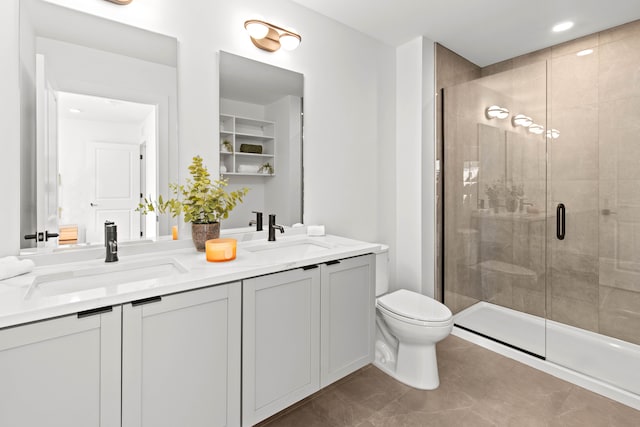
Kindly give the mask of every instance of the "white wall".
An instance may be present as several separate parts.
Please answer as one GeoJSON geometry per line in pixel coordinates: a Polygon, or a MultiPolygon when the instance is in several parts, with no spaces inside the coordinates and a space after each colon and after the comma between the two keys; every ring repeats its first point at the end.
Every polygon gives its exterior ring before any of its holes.
{"type": "Polygon", "coordinates": [[[396,232],[395,249],[391,251],[395,258],[395,275],[391,276],[391,287],[411,289],[429,296],[434,296],[435,270],[435,134],[434,119],[435,115],[434,48],[433,42],[421,36],[397,48],[396,73],[396,177],[396,232]]]}
{"type": "Polygon", "coordinates": [[[265,179],[265,214],[273,213],[277,215],[276,220],[278,224],[291,225],[302,221],[300,203],[302,199],[301,188],[301,148],[300,144],[301,138],[301,98],[294,96],[287,96],[265,107],[265,115],[266,119],[276,123],[276,143],[275,176],[265,179]]]}
{"type": "Polygon", "coordinates": [[[18,24],[19,16],[18,0],[5,0],[2,5],[2,13],[0,13],[0,91],[0,105],[0,129],[2,153],[0,160],[0,219],[3,231],[0,240],[0,256],[18,254],[21,239],[20,230],[20,145],[20,128],[19,60],[19,28],[18,24]]]}
{"type": "MultiPolygon", "coordinates": [[[[55,3],[154,31],[177,37],[179,41],[179,100],[180,174],[183,179],[192,156],[200,153],[208,164],[217,164],[218,146],[215,142],[219,124],[217,52],[222,50],[302,73],[305,77],[305,144],[304,148],[305,174],[305,222],[326,224],[328,232],[365,240],[395,244],[395,199],[393,185],[395,164],[392,157],[379,158],[379,152],[389,153],[395,139],[395,49],[287,0],[243,0],[230,2],[155,0],[137,0],[124,7],[104,1],[50,0],[55,3]],[[302,35],[302,43],[297,50],[268,53],[254,47],[245,33],[243,21],[258,14],[279,25],[295,27],[302,35]]],[[[17,108],[17,0],[10,0],[4,7],[0,24],[4,36],[0,41],[0,51],[11,54],[7,61],[2,62],[2,109],[17,108]]],[[[2,120],[3,134],[10,148],[2,160],[10,166],[1,173],[14,176],[8,182],[17,182],[18,143],[17,110],[5,116],[16,120],[2,120]]],[[[0,214],[8,229],[18,229],[18,192],[8,192],[6,200],[13,201],[14,209],[0,214]]],[[[15,232],[10,243],[3,245],[4,253],[18,253],[15,232]]]]}

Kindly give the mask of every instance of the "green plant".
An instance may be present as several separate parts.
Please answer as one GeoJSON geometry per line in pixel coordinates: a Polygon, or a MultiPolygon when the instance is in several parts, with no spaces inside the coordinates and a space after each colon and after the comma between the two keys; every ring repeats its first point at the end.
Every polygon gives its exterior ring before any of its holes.
{"type": "Polygon", "coordinates": [[[144,214],[151,212],[169,213],[174,217],[184,213],[184,223],[213,223],[228,218],[229,214],[248,192],[249,188],[242,188],[236,191],[226,192],[225,187],[229,184],[227,179],[211,180],[210,175],[200,156],[195,156],[189,168],[191,178],[187,178],[185,185],[172,184],[168,185],[174,197],[164,201],[161,196],[155,201],[145,198],[143,203],[139,204],[137,210],[144,214]]]}
{"type": "Polygon", "coordinates": [[[496,181],[490,185],[485,185],[485,192],[487,196],[490,201],[496,201],[502,197],[505,193],[505,188],[504,181],[501,179],[496,181]]]}
{"type": "Polygon", "coordinates": [[[274,173],[274,169],[272,165],[268,162],[266,162],[258,169],[258,173],[265,173],[272,174],[274,173]]]}
{"type": "Polygon", "coordinates": [[[229,153],[233,153],[233,148],[232,144],[228,140],[224,140],[222,143],[222,145],[229,153]]]}
{"type": "Polygon", "coordinates": [[[522,183],[521,185],[511,185],[511,187],[510,188],[506,188],[506,196],[507,198],[516,199],[522,198],[524,195],[524,191],[522,183]]]}

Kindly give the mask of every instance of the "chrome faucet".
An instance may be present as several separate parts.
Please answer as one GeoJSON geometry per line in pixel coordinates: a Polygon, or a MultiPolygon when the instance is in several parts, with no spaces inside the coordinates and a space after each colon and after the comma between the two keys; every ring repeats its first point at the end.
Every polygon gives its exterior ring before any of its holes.
{"type": "Polygon", "coordinates": [[[114,222],[110,221],[105,221],[105,239],[106,255],[105,262],[118,262],[117,245],[117,226],[114,222]]]}
{"type": "Polygon", "coordinates": [[[268,233],[268,241],[276,241],[275,232],[276,229],[280,230],[281,233],[284,233],[284,229],[283,226],[275,224],[275,219],[276,215],[274,214],[270,214],[269,216],[268,233]]]}
{"type": "Polygon", "coordinates": [[[263,229],[263,213],[261,212],[255,211],[251,211],[256,214],[256,219],[249,222],[249,226],[256,225],[256,231],[262,231],[263,229]]]}

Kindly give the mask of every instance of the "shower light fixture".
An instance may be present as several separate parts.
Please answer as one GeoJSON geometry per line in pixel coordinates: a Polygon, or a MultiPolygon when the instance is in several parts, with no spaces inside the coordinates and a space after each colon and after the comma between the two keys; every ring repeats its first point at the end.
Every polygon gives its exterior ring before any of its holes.
{"type": "Polygon", "coordinates": [[[249,34],[252,42],[258,48],[271,52],[275,52],[281,47],[287,50],[293,50],[298,47],[301,41],[301,36],[293,31],[288,30],[258,19],[252,19],[245,21],[245,28],[249,34]]]}
{"type": "Polygon", "coordinates": [[[488,107],[485,112],[487,118],[490,119],[496,118],[501,119],[505,119],[507,118],[509,114],[509,110],[503,107],[502,107],[495,105],[491,105],[493,106],[488,107]]]}
{"type": "Polygon", "coordinates": [[[527,116],[523,114],[516,114],[512,119],[512,125],[515,127],[521,126],[524,127],[528,127],[532,125],[533,123],[532,118],[527,116]]]}
{"type": "Polygon", "coordinates": [[[560,132],[556,129],[550,129],[552,130],[547,130],[546,135],[548,139],[558,139],[560,135],[560,132]]]}
{"type": "Polygon", "coordinates": [[[528,127],[528,131],[536,135],[539,135],[543,133],[544,131],[544,127],[540,125],[533,123],[528,127]]]}

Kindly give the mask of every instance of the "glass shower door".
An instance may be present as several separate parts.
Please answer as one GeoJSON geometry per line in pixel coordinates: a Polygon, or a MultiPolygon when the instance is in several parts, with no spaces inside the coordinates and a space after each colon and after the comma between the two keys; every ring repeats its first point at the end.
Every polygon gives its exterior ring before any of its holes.
{"type": "Polygon", "coordinates": [[[458,326],[541,357],[545,357],[546,277],[546,139],[543,131],[546,127],[546,63],[543,62],[486,77],[445,89],[444,136],[444,302],[453,312],[458,326]]]}
{"type": "Polygon", "coordinates": [[[549,139],[549,206],[554,209],[561,202],[566,208],[566,229],[564,239],[557,239],[555,218],[548,219],[548,247],[547,312],[548,316],[547,359],[640,395],[640,372],[637,368],[640,357],[640,144],[640,125],[638,121],[640,110],[640,81],[636,78],[640,57],[630,46],[638,46],[639,37],[621,28],[614,37],[602,38],[589,55],[575,55],[582,45],[554,57],[550,62],[549,125],[558,132],[549,139]]]}

